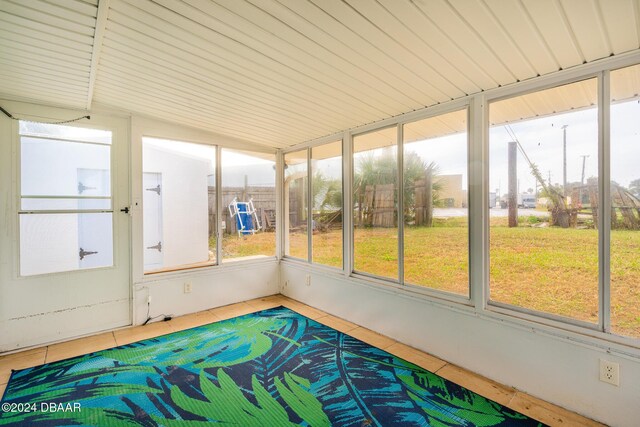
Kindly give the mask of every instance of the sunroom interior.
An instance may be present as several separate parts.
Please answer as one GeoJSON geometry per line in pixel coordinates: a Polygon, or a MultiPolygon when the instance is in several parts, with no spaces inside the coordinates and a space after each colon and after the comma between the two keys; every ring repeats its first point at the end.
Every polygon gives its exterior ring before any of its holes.
{"type": "Polygon", "coordinates": [[[10,371],[48,363],[47,350],[105,335],[134,330],[138,340],[173,331],[171,324],[188,318],[210,323],[215,310],[239,315],[282,304],[308,317],[346,324],[450,366],[449,379],[549,425],[636,425],[640,416],[640,21],[638,0],[475,1],[459,0],[0,0],[0,391],[8,387],[10,371]],[[602,374],[611,367],[615,378],[602,374]]]}

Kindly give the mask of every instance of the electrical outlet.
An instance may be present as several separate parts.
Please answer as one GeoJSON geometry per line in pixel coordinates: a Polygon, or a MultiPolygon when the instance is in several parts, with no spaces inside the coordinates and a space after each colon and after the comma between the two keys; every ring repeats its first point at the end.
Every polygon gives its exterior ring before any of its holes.
{"type": "Polygon", "coordinates": [[[619,364],[617,363],[601,359],[600,360],[600,381],[612,384],[619,387],[619,364]]]}
{"type": "Polygon", "coordinates": [[[148,295],[147,299],[147,303],[150,304],[152,300],[152,299],[151,295],[148,295]]]}
{"type": "Polygon", "coordinates": [[[192,286],[191,282],[185,282],[184,285],[184,293],[191,293],[192,291],[192,286]]]}
{"type": "Polygon", "coordinates": [[[312,285],[311,284],[311,275],[309,274],[307,274],[305,278],[305,284],[308,286],[312,285]]]}
{"type": "Polygon", "coordinates": [[[283,288],[284,288],[288,287],[289,283],[289,282],[287,279],[284,283],[283,288]]]}

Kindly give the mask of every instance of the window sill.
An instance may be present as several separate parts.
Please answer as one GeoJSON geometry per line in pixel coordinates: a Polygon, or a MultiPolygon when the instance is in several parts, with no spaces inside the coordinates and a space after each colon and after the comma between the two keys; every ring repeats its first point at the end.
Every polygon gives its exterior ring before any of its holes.
{"type": "Polygon", "coordinates": [[[240,269],[244,269],[249,265],[255,265],[277,263],[276,256],[249,256],[238,258],[228,259],[217,265],[208,263],[191,268],[171,269],[167,271],[159,271],[152,274],[145,274],[137,284],[146,284],[160,281],[172,278],[189,277],[223,273],[226,271],[232,271],[240,269]]]}
{"type": "Polygon", "coordinates": [[[288,266],[309,272],[313,272],[329,276],[335,279],[347,281],[354,285],[363,286],[403,298],[408,298],[423,303],[457,312],[466,315],[520,329],[529,332],[540,333],[558,339],[589,348],[612,353],[637,361],[640,357],[640,340],[611,334],[596,330],[592,324],[577,324],[526,313],[514,308],[492,304],[488,304],[486,308],[476,310],[470,299],[446,292],[423,288],[413,285],[402,285],[377,278],[353,273],[348,276],[341,270],[321,268],[305,262],[284,258],[282,262],[288,266]]]}

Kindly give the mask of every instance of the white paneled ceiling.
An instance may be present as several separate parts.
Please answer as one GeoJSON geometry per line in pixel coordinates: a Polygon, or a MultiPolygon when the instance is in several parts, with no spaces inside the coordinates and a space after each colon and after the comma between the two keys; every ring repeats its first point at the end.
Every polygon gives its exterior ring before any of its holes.
{"type": "Polygon", "coordinates": [[[640,48],[640,0],[99,0],[0,0],[0,96],[86,109],[98,103],[275,147],[284,147],[435,104],[640,48]]]}
{"type": "Polygon", "coordinates": [[[0,0],[0,95],[14,98],[85,109],[88,103],[95,30],[98,10],[97,0],[0,0]]]}

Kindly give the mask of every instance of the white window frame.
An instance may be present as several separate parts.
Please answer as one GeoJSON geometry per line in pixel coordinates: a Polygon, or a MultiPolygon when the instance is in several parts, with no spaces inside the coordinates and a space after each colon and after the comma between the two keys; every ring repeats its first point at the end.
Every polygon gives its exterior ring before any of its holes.
{"type": "Polygon", "coordinates": [[[279,200],[282,200],[280,180],[282,176],[281,152],[272,148],[252,144],[246,141],[206,131],[139,116],[132,116],[131,121],[131,154],[132,234],[131,251],[133,284],[135,288],[169,280],[177,280],[198,275],[205,275],[213,271],[241,268],[242,266],[273,262],[279,259],[282,231],[280,226],[282,213],[279,200]],[[275,179],[276,183],[276,249],[274,254],[263,259],[244,259],[222,260],[221,238],[222,228],[218,223],[217,232],[216,265],[179,269],[151,274],[145,274],[143,256],[142,197],[142,137],[171,140],[216,147],[216,204],[218,213],[222,211],[221,182],[222,171],[221,158],[222,149],[238,150],[273,155],[276,161],[275,179]]]}
{"type": "MultiPolygon", "coordinates": [[[[577,319],[491,300],[490,293],[489,266],[487,266],[486,289],[486,305],[487,309],[506,314],[520,313],[527,319],[542,318],[557,322],[565,323],[587,329],[603,331],[603,319],[605,310],[603,306],[604,292],[608,287],[609,277],[603,277],[603,255],[606,250],[603,240],[605,234],[610,235],[604,231],[610,229],[610,222],[604,223],[603,205],[611,203],[605,199],[599,199],[605,201],[599,204],[598,219],[598,320],[595,324],[577,319]]],[[[486,170],[484,176],[486,183],[485,190],[487,199],[489,195],[489,172],[490,168],[489,159],[489,110],[492,103],[563,86],[595,78],[597,83],[598,105],[598,167],[599,197],[602,197],[602,182],[606,177],[600,174],[604,173],[603,166],[604,159],[602,158],[604,141],[603,122],[604,124],[603,104],[608,104],[608,94],[606,103],[602,100],[603,92],[603,71],[584,74],[578,77],[552,83],[540,85],[525,91],[510,91],[500,96],[485,97],[487,111],[485,125],[487,132],[487,140],[484,162],[486,170]]],[[[490,229],[488,206],[484,225],[487,229],[487,237],[490,229]]],[[[487,262],[489,262],[490,254],[489,239],[488,236],[484,250],[487,254],[487,262]]]]}
{"type": "MultiPolygon", "coordinates": [[[[460,298],[456,295],[426,288],[411,286],[353,272],[353,225],[351,215],[343,215],[343,270],[333,274],[356,283],[384,290],[498,322],[502,322],[590,346],[608,350],[613,348],[620,353],[636,357],[640,356],[640,339],[612,334],[610,328],[610,280],[609,273],[610,251],[610,189],[604,183],[610,182],[610,114],[609,79],[610,71],[640,64],[640,52],[632,52],[600,60],[525,81],[487,91],[358,127],[295,145],[281,151],[280,156],[285,152],[296,151],[338,139],[343,139],[343,210],[352,206],[353,154],[353,136],[434,116],[468,107],[469,229],[469,270],[470,298],[460,298]],[[587,79],[598,77],[598,146],[599,198],[604,201],[599,218],[599,320],[597,326],[535,311],[520,310],[512,306],[503,307],[489,300],[489,228],[488,205],[489,188],[488,177],[489,129],[488,102],[517,96],[587,79]]],[[[324,267],[313,264],[307,268],[320,272],[327,271],[324,267]]],[[[294,259],[283,257],[285,263],[297,263],[294,259]]]]}

